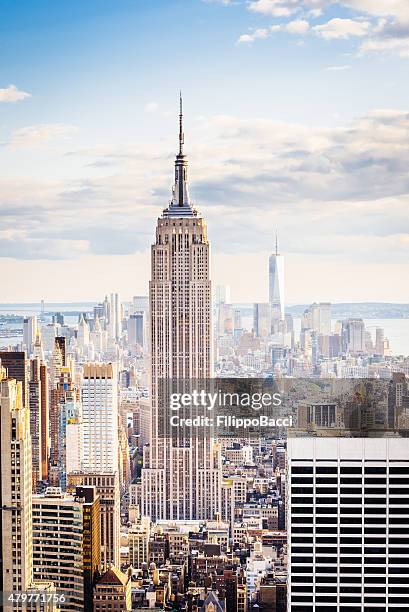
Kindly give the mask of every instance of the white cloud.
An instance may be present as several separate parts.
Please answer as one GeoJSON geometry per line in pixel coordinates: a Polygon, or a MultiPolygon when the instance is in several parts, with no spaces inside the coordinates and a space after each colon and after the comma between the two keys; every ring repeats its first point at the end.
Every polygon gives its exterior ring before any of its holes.
{"type": "Polygon", "coordinates": [[[373,52],[395,54],[404,57],[409,57],[409,37],[405,40],[396,39],[390,38],[382,39],[382,37],[375,37],[367,40],[361,45],[360,50],[365,53],[368,52],[373,52]]]}
{"type": "MultiPolygon", "coordinates": [[[[362,53],[385,53],[409,57],[409,0],[250,0],[247,4],[248,10],[261,16],[270,17],[294,18],[284,23],[270,25],[270,32],[286,32],[293,35],[303,36],[311,32],[326,40],[330,40],[358,38],[362,41],[359,48],[362,53]],[[351,18],[335,17],[311,27],[307,20],[309,18],[316,20],[330,7],[345,7],[355,12],[351,18]]],[[[246,34],[240,37],[238,42],[252,43],[256,38],[266,38],[265,28],[260,28],[254,32],[262,32],[262,35],[246,34]]]]}
{"type": "Polygon", "coordinates": [[[237,44],[247,43],[248,44],[252,44],[257,39],[265,39],[272,33],[280,32],[285,32],[296,35],[302,35],[307,33],[309,29],[309,23],[304,20],[295,20],[285,24],[280,24],[272,25],[269,29],[265,28],[260,28],[249,34],[241,35],[237,41],[237,44]]]}
{"type": "Polygon", "coordinates": [[[309,25],[308,21],[300,19],[301,20],[297,20],[291,21],[287,24],[286,23],[285,29],[288,33],[301,35],[307,33],[309,29],[310,25],[309,25]]]}
{"type": "Polygon", "coordinates": [[[286,17],[290,15],[297,10],[298,0],[254,0],[249,3],[248,9],[253,12],[271,16],[276,17],[286,17]]]}
{"type": "Polygon", "coordinates": [[[0,89],[0,102],[15,102],[23,100],[31,96],[32,95],[24,91],[20,90],[14,85],[10,84],[8,87],[0,89]]]}
{"type": "MultiPolygon", "coordinates": [[[[343,127],[331,128],[310,127],[255,118],[241,119],[230,116],[203,118],[195,124],[189,149],[191,196],[208,220],[214,249],[222,253],[252,252],[268,248],[268,227],[279,224],[286,238],[286,251],[346,256],[372,262],[379,251],[375,246],[388,238],[392,243],[396,235],[409,235],[407,168],[409,164],[409,113],[389,110],[370,113],[343,127]],[[306,227],[312,238],[305,242],[306,227]]],[[[55,184],[49,183],[45,169],[43,178],[1,180],[0,216],[2,231],[24,232],[24,253],[14,255],[11,233],[5,233],[3,237],[9,240],[2,250],[2,256],[24,257],[26,251],[32,258],[41,241],[45,241],[38,256],[46,257],[47,239],[76,241],[75,252],[83,248],[90,254],[125,254],[147,249],[151,240],[155,215],[167,204],[172,181],[172,162],[167,154],[173,143],[161,143],[162,155],[158,157],[158,144],[140,144],[132,150],[77,151],[75,155],[95,164],[81,166],[90,176],[85,180],[63,180],[55,184]],[[96,174],[94,168],[96,161],[116,159],[115,173],[111,168],[96,174]]],[[[403,245],[389,251],[386,258],[400,257],[407,246],[403,245]]],[[[50,259],[58,256],[54,242],[50,247],[50,259]]]]}
{"type": "Polygon", "coordinates": [[[362,44],[360,48],[362,52],[373,52],[395,54],[404,57],[409,57],[409,17],[407,22],[403,22],[398,19],[392,19],[381,18],[378,21],[371,34],[362,44]]]}
{"type": "Polygon", "coordinates": [[[370,23],[367,21],[357,21],[350,19],[334,18],[325,23],[314,26],[313,29],[317,34],[325,39],[344,39],[353,36],[362,37],[368,34],[370,27],[370,23]]]}
{"type": "Polygon", "coordinates": [[[409,20],[409,9],[407,0],[341,0],[344,5],[356,10],[362,12],[375,16],[388,16],[395,17],[400,20],[408,22],[409,20]]]}
{"type": "Polygon", "coordinates": [[[62,124],[56,123],[58,124],[41,124],[29,126],[17,129],[12,132],[9,143],[10,146],[18,148],[31,148],[60,138],[64,139],[72,135],[78,131],[77,127],[72,125],[62,124]]]}
{"type": "Polygon", "coordinates": [[[249,34],[244,34],[239,37],[237,41],[237,44],[251,44],[257,39],[264,39],[268,37],[269,31],[267,28],[261,28],[257,29],[253,32],[249,34]]]}
{"type": "Polygon", "coordinates": [[[153,101],[152,101],[150,102],[149,102],[145,105],[144,110],[147,113],[153,113],[157,111],[159,107],[159,105],[157,102],[153,101]]]}
{"type": "MultiPolygon", "coordinates": [[[[287,264],[297,259],[288,281],[300,284],[299,295],[323,291],[330,300],[341,289],[356,287],[356,299],[367,300],[369,294],[388,300],[395,285],[402,292],[398,277],[405,278],[408,272],[409,250],[409,188],[407,174],[409,163],[409,112],[383,110],[370,113],[340,127],[330,128],[292,124],[264,119],[223,116],[199,119],[192,124],[189,140],[189,176],[191,197],[205,216],[216,264],[213,271],[221,283],[231,273],[242,277],[232,283],[239,287],[246,269],[241,267],[243,261],[257,261],[257,270],[266,265],[266,254],[271,246],[270,228],[278,226],[287,264]],[[382,287],[376,283],[381,265],[388,283],[382,287]],[[230,267],[223,262],[227,258],[232,262],[230,267]]],[[[148,277],[149,246],[153,239],[156,218],[168,201],[173,177],[171,152],[174,146],[173,131],[169,139],[113,149],[108,145],[76,151],[71,154],[82,161],[81,179],[66,178],[50,181],[47,164],[37,158],[38,176],[0,178],[0,256],[12,258],[3,267],[11,270],[4,283],[10,293],[18,287],[12,276],[21,270],[36,269],[44,276],[48,295],[53,295],[53,262],[57,257],[60,272],[75,268],[82,284],[86,257],[93,257],[93,268],[104,266],[106,283],[118,282],[125,261],[127,270],[135,268],[127,258],[137,251],[147,254],[140,272],[148,277]],[[115,160],[115,169],[97,170],[90,162],[115,160]]],[[[89,286],[73,287],[81,293],[93,292],[99,280],[90,276],[89,286]]],[[[243,299],[255,299],[252,290],[253,276],[251,268],[243,299]]],[[[262,293],[265,272],[253,272],[261,277],[258,287],[262,293]]],[[[12,151],[18,165],[20,150],[12,151]]],[[[123,292],[131,291],[124,280],[123,292]]],[[[21,152],[22,168],[26,156],[21,152]]]]}

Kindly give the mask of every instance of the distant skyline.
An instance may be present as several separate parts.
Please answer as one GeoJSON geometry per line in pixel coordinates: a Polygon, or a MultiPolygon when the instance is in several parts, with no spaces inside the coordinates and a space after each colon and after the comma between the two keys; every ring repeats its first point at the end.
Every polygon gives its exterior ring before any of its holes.
{"type": "Polygon", "coordinates": [[[96,301],[111,291],[119,291],[124,299],[147,292],[150,269],[149,255],[157,218],[169,202],[173,180],[173,161],[177,148],[178,88],[183,90],[185,114],[185,148],[189,161],[190,196],[206,218],[212,249],[212,277],[214,284],[231,284],[233,301],[268,301],[268,260],[278,230],[280,252],[285,255],[286,295],[287,303],[331,302],[409,302],[409,214],[409,136],[409,14],[406,0],[252,0],[119,0],[58,3],[42,0],[36,3],[4,1],[0,9],[0,230],[1,302],[96,301]]]}

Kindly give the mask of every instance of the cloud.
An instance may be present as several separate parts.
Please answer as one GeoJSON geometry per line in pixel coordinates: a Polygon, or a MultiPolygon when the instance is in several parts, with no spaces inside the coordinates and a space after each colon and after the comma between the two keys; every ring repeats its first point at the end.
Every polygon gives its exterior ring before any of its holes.
{"type": "Polygon", "coordinates": [[[15,85],[11,84],[9,86],[0,90],[0,102],[15,102],[23,100],[31,96],[31,94],[21,90],[19,90],[15,85]]]}
{"type": "Polygon", "coordinates": [[[369,52],[388,53],[399,55],[402,57],[409,57],[409,16],[407,22],[401,22],[396,19],[392,20],[384,19],[380,19],[377,24],[373,29],[371,36],[364,41],[361,46],[361,51],[365,53],[369,52]]]}
{"type": "Polygon", "coordinates": [[[241,35],[237,41],[237,44],[247,43],[250,44],[259,39],[266,39],[270,34],[278,32],[286,32],[290,34],[301,35],[306,33],[309,29],[309,23],[304,20],[295,20],[285,24],[278,24],[274,25],[269,28],[262,28],[254,30],[253,33],[241,35]]]}
{"type": "Polygon", "coordinates": [[[248,9],[253,12],[275,17],[287,17],[297,11],[299,2],[298,0],[254,0],[249,2],[248,9]]]}
{"type": "Polygon", "coordinates": [[[301,20],[297,20],[291,21],[285,26],[285,31],[286,31],[291,34],[297,34],[301,35],[307,33],[309,29],[310,25],[309,25],[308,21],[300,19],[301,20]]]}
{"type": "Polygon", "coordinates": [[[272,33],[282,32],[302,37],[311,33],[325,40],[337,40],[360,39],[359,49],[360,53],[377,53],[392,54],[404,57],[409,57],[409,13],[407,0],[252,0],[246,4],[248,10],[262,17],[284,18],[293,20],[277,24],[273,23],[268,28],[264,27],[255,28],[253,33],[244,34],[238,39],[237,43],[251,43],[258,38],[267,38],[267,28],[272,33]],[[353,13],[351,17],[337,16],[325,20],[325,11],[331,9],[331,15],[341,7],[353,13]],[[323,16],[322,22],[311,26],[307,19],[316,20],[323,16]]]}
{"type": "Polygon", "coordinates": [[[65,139],[75,134],[78,130],[77,126],[57,123],[55,124],[39,124],[16,129],[11,134],[10,139],[8,144],[13,147],[18,148],[32,148],[57,139],[65,139]]]}
{"type": "Polygon", "coordinates": [[[346,7],[354,11],[376,17],[393,17],[403,21],[408,21],[408,7],[407,0],[251,0],[248,4],[248,10],[257,13],[268,16],[277,17],[288,17],[296,13],[301,13],[308,14],[312,17],[319,17],[325,10],[338,5],[346,7]]]}
{"type": "Polygon", "coordinates": [[[152,101],[150,102],[149,102],[145,105],[144,110],[147,113],[153,113],[157,111],[159,107],[159,105],[157,102],[153,101],[152,101]]]}
{"type": "Polygon", "coordinates": [[[408,5],[407,0],[341,0],[342,4],[352,9],[375,16],[389,16],[394,17],[404,22],[409,20],[408,11],[408,5]]]}
{"type": "MultiPolygon", "coordinates": [[[[372,111],[341,127],[326,128],[278,122],[260,118],[243,119],[232,116],[215,116],[198,120],[192,128],[188,146],[190,190],[193,200],[206,217],[214,251],[218,253],[249,253],[270,248],[270,227],[279,226],[286,245],[286,251],[308,255],[319,253],[354,261],[373,262],[379,259],[394,261],[408,255],[409,219],[409,181],[407,170],[409,163],[409,113],[389,109],[372,111]]],[[[42,176],[35,179],[0,179],[0,199],[1,255],[17,258],[69,258],[87,255],[124,255],[148,249],[154,237],[155,220],[169,200],[173,178],[173,140],[159,143],[139,143],[134,147],[111,149],[104,147],[73,152],[80,160],[82,171],[89,176],[80,180],[68,179],[50,182],[45,169],[42,176]],[[115,160],[115,171],[101,167],[96,170],[93,164],[106,160],[115,160]]]]}
{"type": "Polygon", "coordinates": [[[263,39],[267,38],[269,34],[269,30],[266,28],[260,28],[249,34],[244,34],[239,37],[237,41],[237,44],[252,44],[255,40],[259,39],[263,39]]]}
{"type": "Polygon", "coordinates": [[[326,39],[344,39],[353,36],[362,37],[369,33],[370,23],[366,21],[357,21],[350,19],[333,18],[327,22],[313,27],[314,32],[326,39]]]}
{"type": "Polygon", "coordinates": [[[88,242],[85,240],[72,240],[65,236],[58,240],[47,236],[47,238],[31,238],[21,231],[7,231],[0,231],[0,257],[6,257],[15,259],[26,260],[52,259],[62,260],[73,259],[82,255],[88,251],[88,242]]]}

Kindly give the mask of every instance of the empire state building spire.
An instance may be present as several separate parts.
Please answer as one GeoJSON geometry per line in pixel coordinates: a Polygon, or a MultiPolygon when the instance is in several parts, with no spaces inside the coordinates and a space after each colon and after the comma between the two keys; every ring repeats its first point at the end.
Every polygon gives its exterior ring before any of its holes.
{"type": "Polygon", "coordinates": [[[183,105],[182,94],[180,90],[180,102],[179,123],[179,155],[182,156],[183,154],[184,135],[183,130],[183,105]]]}
{"type": "Polygon", "coordinates": [[[184,143],[183,120],[183,105],[182,96],[180,92],[179,125],[179,150],[175,160],[175,180],[172,192],[172,198],[167,209],[163,211],[163,217],[186,217],[197,216],[197,211],[193,209],[189,195],[187,179],[187,172],[188,162],[183,150],[184,143]]]}

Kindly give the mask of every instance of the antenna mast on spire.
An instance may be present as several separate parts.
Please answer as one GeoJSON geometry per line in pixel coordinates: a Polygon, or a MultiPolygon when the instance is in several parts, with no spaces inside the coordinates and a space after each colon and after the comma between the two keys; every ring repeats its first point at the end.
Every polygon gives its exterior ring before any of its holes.
{"type": "Polygon", "coordinates": [[[179,155],[183,155],[184,134],[183,131],[183,107],[182,94],[180,90],[180,103],[179,124],[179,155]]]}
{"type": "Polygon", "coordinates": [[[277,257],[278,253],[278,237],[277,232],[276,230],[275,237],[275,254],[277,257]]]}

